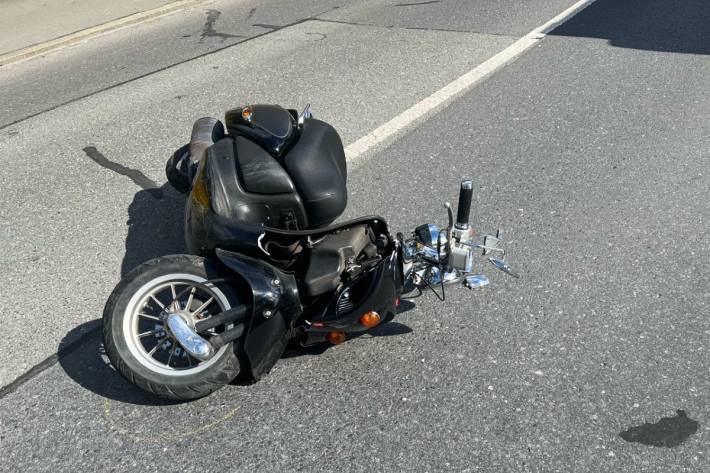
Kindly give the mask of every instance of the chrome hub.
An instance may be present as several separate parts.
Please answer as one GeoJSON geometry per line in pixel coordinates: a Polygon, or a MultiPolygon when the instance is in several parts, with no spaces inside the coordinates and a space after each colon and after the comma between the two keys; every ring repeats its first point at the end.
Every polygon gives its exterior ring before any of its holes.
{"type": "Polygon", "coordinates": [[[178,312],[168,313],[166,320],[167,329],[184,350],[190,355],[204,362],[214,356],[215,351],[213,346],[196,332],[194,328],[194,321],[188,322],[189,315],[187,316],[178,312]]]}

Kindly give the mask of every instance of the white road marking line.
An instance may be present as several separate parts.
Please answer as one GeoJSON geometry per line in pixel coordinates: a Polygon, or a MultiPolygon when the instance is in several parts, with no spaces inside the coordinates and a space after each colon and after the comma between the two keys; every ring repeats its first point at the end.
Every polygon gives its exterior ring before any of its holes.
{"type": "Polygon", "coordinates": [[[85,29],[34,45],[0,55],[0,66],[5,66],[23,61],[44,54],[55,51],[89,38],[97,36],[128,26],[133,25],[175,12],[197,4],[206,0],[180,0],[146,11],[140,12],[85,29]]]}
{"type": "Polygon", "coordinates": [[[581,0],[570,7],[541,26],[533,30],[500,52],[398,115],[374,130],[346,147],[345,152],[349,164],[354,164],[362,160],[365,153],[392,137],[399,132],[424,116],[440,108],[490,75],[515,59],[542,39],[552,30],[572,17],[597,0],[581,0]]]}

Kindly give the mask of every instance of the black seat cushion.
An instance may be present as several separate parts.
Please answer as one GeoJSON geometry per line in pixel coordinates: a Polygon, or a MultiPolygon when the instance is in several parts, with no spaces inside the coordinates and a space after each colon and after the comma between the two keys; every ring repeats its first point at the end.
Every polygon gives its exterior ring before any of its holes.
{"type": "Polygon", "coordinates": [[[345,210],[347,203],[347,192],[346,183],[347,177],[346,162],[342,142],[336,130],[327,123],[314,119],[309,119],[304,122],[301,137],[283,159],[283,164],[293,181],[303,201],[311,228],[330,224],[345,210]]]}

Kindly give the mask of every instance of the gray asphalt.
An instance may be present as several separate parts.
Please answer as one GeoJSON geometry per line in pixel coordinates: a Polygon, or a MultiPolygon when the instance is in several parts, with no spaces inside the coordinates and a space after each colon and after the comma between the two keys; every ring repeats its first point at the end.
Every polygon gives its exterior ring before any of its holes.
{"type": "MultiPolygon", "coordinates": [[[[483,2],[450,1],[444,4],[396,5],[410,3],[378,0],[347,2],[332,0],[300,0],[297,8],[287,7],[278,0],[214,0],[141,25],[130,27],[48,55],[42,60],[1,67],[4,93],[0,108],[0,128],[24,118],[111,87],[128,82],[214,51],[249,41],[253,38],[269,34],[274,30],[315,18],[383,27],[401,29],[447,30],[508,36],[522,36],[572,4],[572,0],[551,0],[483,2]]],[[[285,67],[305,69],[314,68],[308,59],[298,63],[283,56],[285,67]]],[[[361,55],[380,56],[378,48],[358,48],[361,55]]],[[[247,91],[252,87],[253,80],[247,85],[235,77],[233,85],[247,91]]],[[[246,65],[239,57],[233,61],[246,65]]],[[[447,54],[443,46],[440,52],[447,54]]],[[[278,62],[269,66],[281,66],[278,62]]]]}
{"type": "MultiPolygon", "coordinates": [[[[11,146],[38,160],[26,171],[9,161],[9,175],[27,176],[3,184],[3,222],[23,222],[21,233],[7,233],[16,244],[6,262],[3,315],[14,334],[45,332],[63,347],[83,333],[90,333],[52,366],[0,400],[0,471],[136,470],[339,471],[710,471],[707,342],[710,335],[710,227],[708,157],[710,146],[710,61],[701,44],[706,6],[689,0],[670,12],[661,1],[617,3],[599,0],[528,52],[436,115],[384,148],[366,155],[349,173],[350,202],[346,217],[376,212],[387,216],[395,229],[407,229],[425,220],[444,222],[442,200],[454,200],[459,176],[473,177],[477,189],[473,223],[481,231],[504,228],[510,261],[524,276],[516,281],[485,267],[493,286],[478,292],[451,289],[444,305],[431,296],[418,298],[393,322],[368,335],[318,354],[298,352],[280,361],[269,376],[253,386],[230,385],[206,399],[176,406],[157,402],[125,384],[101,359],[95,317],[122,264],[130,266],[152,252],[179,248],[179,198],[166,189],[160,201],[123,178],[89,166],[80,149],[89,144],[158,182],[165,153],[186,134],[195,108],[216,113],[225,101],[246,100],[249,90],[168,100],[177,91],[194,92],[207,82],[206,73],[235,67],[226,51],[99,95],[18,124],[18,134],[2,136],[0,151],[6,157],[11,146]],[[619,432],[674,415],[679,408],[699,424],[698,431],[674,449],[624,442],[619,432]],[[59,183],[27,196],[32,171],[48,168],[48,143],[71,180],[53,169],[40,184],[59,183]],[[18,312],[31,297],[20,292],[23,281],[42,308],[36,324],[22,331],[32,313],[18,312]],[[161,109],[160,132],[145,131],[149,109],[161,109]],[[42,210],[52,215],[33,226],[42,210]],[[37,255],[44,264],[22,265],[37,255]]],[[[512,40],[469,33],[430,32],[373,26],[339,25],[314,21],[280,31],[284,50],[274,49],[278,35],[253,51],[239,49],[240,57],[309,57],[308,33],[325,33],[322,61],[320,82],[334,87],[316,90],[325,117],[336,124],[348,143],[380,124],[362,123],[373,103],[383,108],[383,121],[512,40]],[[392,34],[409,47],[448,56],[436,78],[417,49],[402,52],[394,39],[385,56],[401,55],[375,76],[385,84],[360,96],[341,93],[357,77],[357,91],[373,82],[362,76],[374,57],[363,54],[340,86],[340,71],[323,74],[330,52],[379,50],[392,34]],[[401,85],[402,76],[427,69],[415,85],[401,85]]],[[[256,95],[261,99],[279,85],[262,67],[256,95]]],[[[287,69],[283,88],[297,83],[301,68],[287,69]]],[[[37,360],[52,353],[57,344],[36,344],[37,360]]],[[[278,100],[306,98],[281,88],[278,100]]],[[[10,363],[6,380],[23,368],[10,363]]],[[[15,355],[23,346],[3,341],[15,355]]],[[[373,23],[363,16],[350,22],[373,23]]]]}

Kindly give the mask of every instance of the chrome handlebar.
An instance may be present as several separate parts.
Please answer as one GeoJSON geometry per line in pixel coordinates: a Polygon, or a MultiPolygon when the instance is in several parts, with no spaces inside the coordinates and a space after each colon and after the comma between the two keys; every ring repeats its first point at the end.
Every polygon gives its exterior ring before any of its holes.
{"type": "Polygon", "coordinates": [[[453,210],[449,201],[444,204],[447,211],[448,225],[445,230],[434,224],[425,224],[417,227],[410,238],[403,242],[403,252],[405,256],[405,277],[417,287],[427,286],[433,289],[434,285],[441,285],[443,295],[443,285],[460,282],[470,288],[481,287],[489,284],[488,278],[483,274],[472,275],[474,250],[481,250],[481,255],[485,256],[492,253],[500,253],[500,258],[489,257],[488,261],[498,269],[518,279],[519,275],[504,261],[506,251],[497,245],[502,241],[500,229],[494,235],[484,235],[481,243],[473,242],[473,233],[468,221],[472,198],[472,184],[470,180],[463,180],[459,197],[459,209],[455,223],[453,210]]]}

